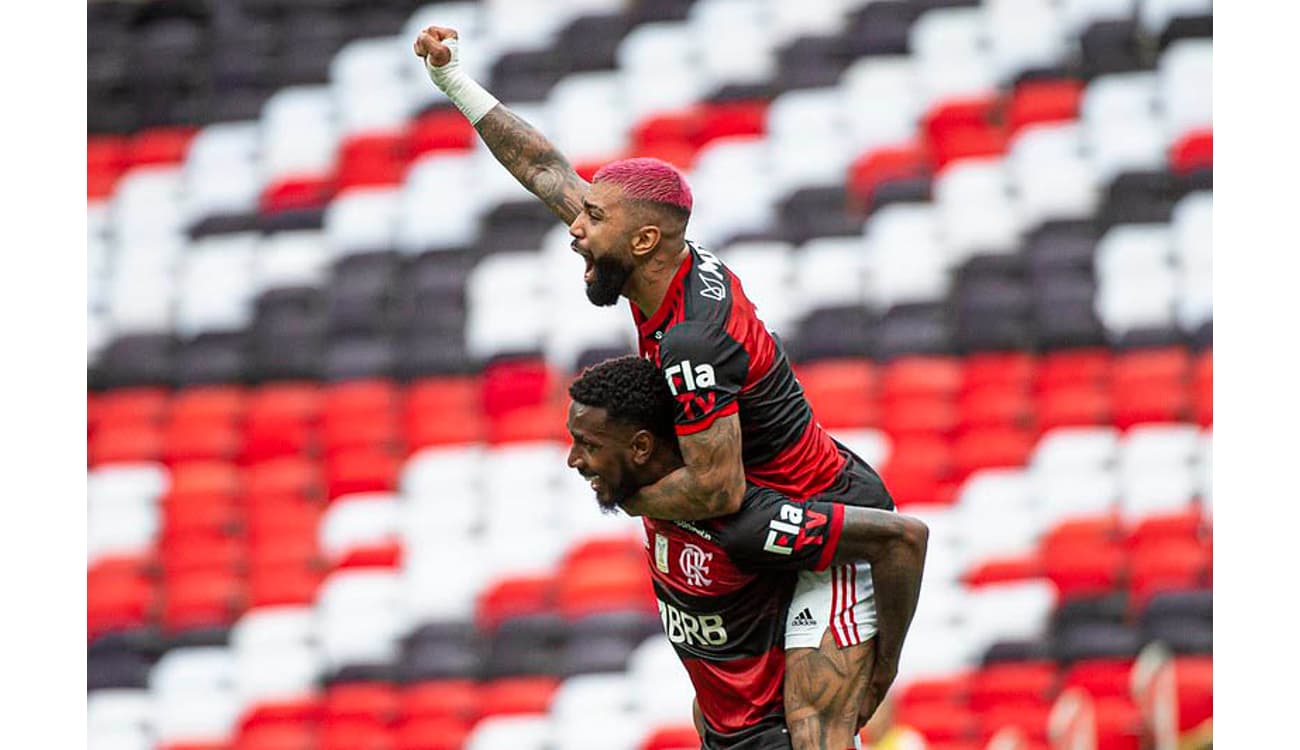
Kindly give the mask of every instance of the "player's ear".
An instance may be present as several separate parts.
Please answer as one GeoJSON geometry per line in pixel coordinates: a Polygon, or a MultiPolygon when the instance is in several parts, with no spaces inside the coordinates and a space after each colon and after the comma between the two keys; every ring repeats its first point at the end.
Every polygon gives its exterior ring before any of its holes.
{"type": "Polygon", "coordinates": [[[632,436],[631,445],[631,457],[634,464],[640,466],[647,464],[650,460],[655,448],[655,439],[652,433],[647,430],[639,430],[632,436]]]}
{"type": "Polygon", "coordinates": [[[633,232],[631,240],[631,247],[634,256],[643,256],[653,252],[658,245],[661,238],[661,229],[656,225],[650,224],[641,226],[633,232]]]}

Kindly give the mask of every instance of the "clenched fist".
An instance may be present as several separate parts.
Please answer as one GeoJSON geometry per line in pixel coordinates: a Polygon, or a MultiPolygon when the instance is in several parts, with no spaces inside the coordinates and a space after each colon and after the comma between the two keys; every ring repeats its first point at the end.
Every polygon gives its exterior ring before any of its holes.
{"type": "Polygon", "coordinates": [[[414,45],[414,51],[417,56],[425,59],[427,64],[434,67],[442,67],[451,61],[453,54],[453,49],[443,41],[458,39],[458,32],[453,29],[435,26],[430,26],[419,34],[414,45]]]}

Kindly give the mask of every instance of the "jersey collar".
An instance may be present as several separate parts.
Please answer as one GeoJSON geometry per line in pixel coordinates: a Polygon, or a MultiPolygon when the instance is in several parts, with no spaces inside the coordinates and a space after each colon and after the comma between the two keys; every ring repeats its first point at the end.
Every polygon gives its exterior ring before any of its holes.
{"type": "Polygon", "coordinates": [[[651,336],[660,329],[680,303],[683,297],[686,276],[692,267],[695,253],[695,246],[687,240],[688,254],[680,264],[658,308],[649,318],[644,318],[636,305],[632,304],[634,316],[637,321],[639,335],[643,337],[651,336]]]}

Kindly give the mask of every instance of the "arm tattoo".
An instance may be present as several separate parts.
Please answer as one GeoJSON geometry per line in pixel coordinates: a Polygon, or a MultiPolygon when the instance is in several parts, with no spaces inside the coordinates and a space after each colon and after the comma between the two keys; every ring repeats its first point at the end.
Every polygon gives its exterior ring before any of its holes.
{"type": "Polygon", "coordinates": [[[818,649],[801,648],[788,650],[785,688],[786,718],[794,750],[839,750],[852,745],[852,739],[857,730],[858,714],[866,694],[874,653],[873,641],[842,649],[838,649],[828,628],[818,649]]]}
{"type": "Polygon", "coordinates": [[[636,496],[624,504],[624,509],[632,514],[667,520],[698,520],[731,513],[736,482],[743,488],[743,467],[741,463],[741,436],[738,416],[731,415],[717,420],[708,429],[679,439],[686,466],[674,470],[654,484],[643,487],[636,496]]]}
{"type": "Polygon", "coordinates": [[[565,223],[571,223],[581,211],[582,199],[588,185],[575,171],[564,156],[538,131],[503,105],[497,105],[475,125],[478,133],[500,163],[526,188],[540,199],[565,223]]]}

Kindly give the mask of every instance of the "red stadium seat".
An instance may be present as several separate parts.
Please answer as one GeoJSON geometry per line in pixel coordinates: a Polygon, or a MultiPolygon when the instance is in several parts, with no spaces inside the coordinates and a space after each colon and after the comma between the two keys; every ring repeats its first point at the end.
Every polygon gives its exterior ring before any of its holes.
{"type": "Polygon", "coordinates": [[[316,528],[315,524],[308,529],[296,530],[279,534],[263,533],[256,535],[251,535],[247,552],[247,563],[250,571],[281,570],[286,568],[309,569],[324,569],[327,565],[318,549],[316,528]]]}
{"type": "Polygon", "coordinates": [[[1013,727],[1021,732],[1026,741],[1032,744],[1045,745],[1047,738],[1047,726],[1052,707],[1051,703],[1045,701],[1035,702],[1014,701],[1007,704],[994,705],[979,714],[981,738],[986,741],[1005,728],[1013,727]]]}
{"type": "Polygon", "coordinates": [[[642,742],[638,750],[697,750],[700,746],[700,739],[694,727],[690,725],[682,725],[669,727],[661,727],[653,730],[642,742]]]}
{"type": "Polygon", "coordinates": [[[431,446],[454,445],[480,442],[487,439],[488,429],[480,409],[462,406],[460,411],[429,411],[417,416],[408,416],[405,428],[405,437],[408,448],[412,451],[431,446]]]}
{"type": "Polygon", "coordinates": [[[696,117],[698,124],[694,132],[693,143],[698,148],[716,139],[735,136],[762,136],[766,131],[766,120],[768,103],[762,100],[709,103],[699,105],[696,117]]]}
{"type": "Polygon", "coordinates": [[[325,721],[322,726],[318,736],[318,750],[395,750],[396,745],[393,733],[388,727],[369,722],[354,721],[340,722],[325,721]]]}
{"type": "Polygon", "coordinates": [[[889,460],[881,469],[882,475],[896,503],[900,505],[933,504],[950,504],[956,497],[946,484],[952,471],[953,458],[952,449],[947,440],[934,436],[913,435],[901,437],[895,441],[889,460]]]}
{"type": "Polygon", "coordinates": [[[468,680],[441,680],[417,683],[407,686],[401,695],[399,711],[403,721],[422,721],[444,719],[471,723],[478,719],[481,711],[481,689],[478,683],[468,680]]]}
{"type": "Polygon", "coordinates": [[[556,581],[552,576],[511,577],[498,581],[481,591],[477,603],[475,620],[482,630],[492,630],[504,620],[516,616],[551,611],[556,581]]]}
{"type": "Polygon", "coordinates": [[[1044,575],[1055,584],[1062,599],[1112,591],[1118,586],[1124,574],[1127,561],[1123,548],[1117,544],[1100,544],[1084,542],[1048,544],[1040,552],[1040,561],[1044,575]]]}
{"type": "Polygon", "coordinates": [[[316,445],[316,430],[310,422],[299,418],[280,416],[263,416],[259,414],[249,417],[244,427],[241,461],[249,465],[280,458],[304,456],[314,452],[316,445]]]}
{"type": "Polygon", "coordinates": [[[1073,663],[1065,673],[1062,680],[1062,690],[1072,687],[1079,687],[1096,699],[1112,697],[1124,698],[1130,695],[1129,681],[1134,661],[1127,659],[1092,659],[1073,663]]]}
{"type": "Polygon", "coordinates": [[[245,608],[247,603],[246,587],[239,578],[228,573],[207,572],[191,574],[169,580],[166,587],[162,617],[163,630],[174,633],[201,627],[226,626],[232,624],[245,608]]]}
{"type": "Polygon", "coordinates": [[[482,717],[506,715],[546,713],[559,683],[559,678],[546,676],[498,679],[484,684],[482,691],[482,717]]]}
{"type": "Polygon", "coordinates": [[[1090,384],[1062,385],[1040,393],[1037,402],[1036,413],[1040,430],[1045,431],[1059,427],[1108,425],[1112,423],[1112,405],[1110,393],[1103,386],[1090,384]]]}
{"type": "Polygon", "coordinates": [[[363,449],[341,452],[334,456],[326,463],[325,474],[327,496],[331,500],[345,494],[360,492],[391,492],[395,490],[400,463],[399,459],[391,454],[375,450],[363,449]]]}
{"type": "Polygon", "coordinates": [[[1044,549],[1057,546],[1100,545],[1118,544],[1124,540],[1124,531],[1118,518],[1111,514],[1096,515],[1072,518],[1058,523],[1045,534],[1040,543],[1040,547],[1044,549]]]}
{"type": "Polygon", "coordinates": [[[321,716],[323,708],[323,700],[321,696],[313,694],[289,699],[263,700],[248,706],[241,715],[238,722],[238,733],[241,737],[263,728],[286,727],[305,727],[314,730],[321,716]]]}
{"type": "MultiPolygon", "coordinates": [[[[686,173],[692,169],[698,152],[690,141],[659,141],[654,143],[642,144],[636,144],[629,155],[637,157],[661,159],[675,166],[686,173]]],[[[589,172],[578,171],[586,179],[592,179],[586,175],[593,175],[606,161],[592,164],[589,172]]]]}
{"type": "Polygon", "coordinates": [[[478,378],[466,376],[449,376],[420,379],[411,383],[406,391],[404,404],[405,412],[408,417],[419,416],[432,416],[447,410],[458,411],[462,409],[481,410],[482,384],[478,378]]]}
{"type": "Polygon", "coordinates": [[[241,732],[234,745],[234,750],[317,750],[317,733],[314,727],[298,725],[268,725],[241,732]]]}
{"type": "Polygon", "coordinates": [[[911,706],[927,704],[938,704],[954,706],[966,706],[972,679],[972,674],[961,672],[942,678],[929,678],[914,681],[905,685],[895,695],[896,704],[900,710],[905,710],[911,706]]]}
{"type": "Polygon", "coordinates": [[[836,359],[801,365],[795,368],[796,375],[804,388],[805,394],[822,424],[829,429],[873,426],[878,421],[874,400],[877,378],[876,367],[867,359],[836,359]]]}
{"type": "Polygon", "coordinates": [[[860,214],[868,214],[873,207],[877,191],[883,184],[894,181],[929,178],[932,172],[930,156],[924,143],[918,142],[874,149],[857,158],[849,167],[847,190],[850,206],[860,214]]]}
{"type": "Polygon", "coordinates": [[[395,186],[401,184],[411,157],[411,151],[407,131],[394,133],[380,132],[363,133],[347,137],[340,145],[336,175],[335,179],[340,189],[361,186],[395,186]]]}
{"type": "Polygon", "coordinates": [[[950,434],[956,427],[959,421],[958,411],[955,403],[947,397],[928,395],[911,395],[884,399],[880,404],[880,427],[893,438],[898,439],[913,435],[925,435],[941,436],[950,434]]]}
{"type": "Polygon", "coordinates": [[[1171,168],[1178,173],[1185,174],[1204,169],[1211,169],[1213,165],[1213,133],[1211,129],[1195,130],[1185,134],[1171,145],[1169,160],[1171,168]]]}
{"type": "Polygon", "coordinates": [[[238,466],[232,463],[220,461],[196,461],[179,462],[171,467],[171,486],[163,498],[164,507],[176,504],[236,504],[243,495],[244,485],[242,473],[238,466]]]}
{"type": "Polygon", "coordinates": [[[969,696],[969,707],[976,712],[982,712],[998,706],[1025,704],[1047,704],[1055,698],[1058,678],[1056,666],[1054,662],[1024,662],[1020,663],[1002,663],[984,667],[972,675],[969,696]]]}
{"type": "Polygon", "coordinates": [[[1197,542],[1201,537],[1204,524],[1204,520],[1199,509],[1194,508],[1185,511],[1148,516],[1140,520],[1128,533],[1127,544],[1130,549],[1137,549],[1152,544],[1167,541],[1188,541],[1197,542]]]}
{"type": "Polygon", "coordinates": [[[255,505],[267,498],[302,500],[319,500],[324,498],[324,480],[320,466],[314,461],[305,458],[291,457],[281,457],[252,465],[247,471],[247,492],[251,506],[255,505]]]}
{"type": "Polygon", "coordinates": [[[106,633],[139,627],[148,623],[153,617],[157,603],[157,589],[152,581],[140,573],[123,573],[119,571],[96,571],[92,569],[87,579],[87,606],[88,634],[90,639],[106,633]]]}
{"type": "Polygon", "coordinates": [[[164,574],[168,576],[183,576],[188,574],[217,572],[231,574],[245,568],[247,560],[246,548],[242,538],[213,535],[209,533],[200,532],[185,534],[166,534],[160,541],[160,561],[164,574]]]}
{"type": "Polygon", "coordinates": [[[1193,365],[1192,398],[1194,415],[1197,423],[1203,426],[1210,426],[1213,422],[1213,361],[1212,352],[1207,350],[1198,356],[1193,365]]]}
{"type": "Polygon", "coordinates": [[[1211,564],[1209,547],[1194,540],[1178,540],[1159,540],[1139,547],[1133,551],[1130,585],[1133,605],[1136,609],[1141,609],[1152,595],[1159,592],[1199,588],[1208,585],[1207,577],[1211,564]]]}
{"type": "Polygon", "coordinates": [[[958,479],[965,478],[976,470],[988,468],[1017,468],[1026,464],[1036,442],[1036,433],[1026,429],[1013,427],[994,427],[967,431],[955,441],[953,451],[954,471],[958,479]]]}
{"type": "Polygon", "coordinates": [[[643,546],[635,540],[618,537],[616,538],[596,538],[574,544],[566,552],[559,566],[560,570],[559,576],[563,577],[570,572],[591,566],[639,564],[644,564],[645,554],[643,546]]]}
{"type": "Polygon", "coordinates": [[[128,166],[127,155],[127,140],[119,136],[93,135],[87,138],[87,157],[88,197],[92,199],[105,198],[111,196],[117,181],[128,166]]]}
{"type": "Polygon", "coordinates": [[[318,434],[321,447],[327,457],[343,452],[359,450],[371,450],[390,453],[403,451],[405,443],[396,412],[384,412],[366,416],[355,416],[327,417],[323,420],[318,434]]]}
{"type": "Polygon", "coordinates": [[[416,119],[410,124],[409,145],[411,159],[427,153],[437,151],[467,151],[473,147],[477,136],[473,127],[459,112],[451,109],[444,109],[431,112],[416,119]]]}
{"type": "Polygon", "coordinates": [[[294,210],[323,208],[334,195],[335,189],[332,175],[303,174],[281,177],[266,187],[260,197],[260,211],[264,213],[274,213],[294,210]]]}
{"type": "Polygon", "coordinates": [[[1006,120],[1009,131],[1013,133],[1028,125],[1039,123],[1066,122],[1077,118],[1083,84],[1076,80],[1037,80],[1020,83],[1013,91],[1006,114],[1006,120]]]}
{"type": "Polygon", "coordinates": [[[528,359],[514,359],[490,364],[484,369],[482,402],[485,415],[490,418],[498,416],[514,409],[542,404],[547,400],[555,378],[543,361],[528,359]]]}
{"type": "Polygon", "coordinates": [[[249,607],[255,607],[285,605],[300,605],[313,603],[323,575],[320,571],[298,565],[285,565],[277,568],[263,568],[253,567],[250,571],[248,585],[249,607]]]}
{"type": "Polygon", "coordinates": [[[183,161],[191,142],[198,131],[196,127],[183,126],[179,127],[159,127],[140,131],[131,137],[127,145],[125,157],[132,166],[178,164],[183,161]]]}
{"type": "Polygon", "coordinates": [[[255,389],[249,394],[248,415],[250,419],[257,417],[289,417],[313,422],[320,413],[323,399],[320,386],[314,383],[300,382],[280,382],[263,385],[255,389]]]}
{"type": "Polygon", "coordinates": [[[214,422],[223,421],[236,422],[242,418],[247,407],[248,396],[241,386],[225,385],[191,387],[178,391],[170,402],[167,416],[170,422],[214,422]]]}
{"type": "Polygon", "coordinates": [[[1097,724],[1097,750],[1137,750],[1141,749],[1142,722],[1139,708],[1127,697],[1100,698],[1094,702],[1097,724]]]}
{"type": "Polygon", "coordinates": [[[349,548],[344,554],[336,559],[331,560],[331,566],[333,570],[352,568],[401,568],[404,550],[402,544],[396,540],[391,542],[371,544],[349,548]]]}
{"type": "Polygon", "coordinates": [[[149,461],[156,461],[161,458],[164,444],[162,430],[153,424],[140,422],[121,426],[115,426],[109,423],[98,429],[89,440],[87,454],[88,462],[91,467],[115,463],[129,463],[149,461]]]}
{"type": "Polygon", "coordinates": [[[131,389],[123,389],[111,390],[99,396],[99,419],[106,426],[121,424],[126,425],[134,425],[144,421],[153,424],[162,421],[172,397],[169,392],[159,387],[131,387],[131,389]]]}
{"type": "Polygon", "coordinates": [[[971,586],[1036,579],[1043,575],[1041,562],[1036,555],[1028,554],[1011,557],[1000,557],[986,560],[977,565],[962,576],[962,581],[971,586]]]}
{"type": "Polygon", "coordinates": [[[1191,371],[1191,355],[1187,349],[1179,347],[1162,347],[1158,348],[1138,350],[1122,353],[1115,357],[1112,372],[1112,387],[1116,389],[1125,389],[1154,382],[1163,383],[1184,383],[1191,371]]]}
{"type": "Polygon", "coordinates": [[[931,747],[940,742],[973,741],[977,739],[979,727],[978,716],[969,708],[929,703],[905,707],[899,706],[895,718],[896,725],[911,727],[926,738],[931,747]]]}
{"type": "Polygon", "coordinates": [[[997,123],[1000,100],[995,96],[954,99],[937,104],[923,116],[922,126],[931,159],[937,173],[951,163],[961,159],[997,156],[1005,152],[1007,147],[1007,132],[997,123]]]}
{"type": "Polygon", "coordinates": [[[1070,385],[1101,386],[1109,382],[1113,357],[1110,351],[1105,349],[1075,349],[1045,354],[1039,365],[1038,376],[1038,386],[1040,390],[1049,391],[1059,387],[1070,385]]]}
{"type": "Polygon", "coordinates": [[[227,503],[174,503],[165,507],[162,534],[163,538],[201,535],[210,536],[232,536],[240,533],[244,528],[245,515],[242,507],[227,503]]]}
{"type": "Polygon", "coordinates": [[[973,391],[991,387],[1026,390],[1032,387],[1037,377],[1038,363],[1035,356],[1026,352],[977,352],[966,357],[963,370],[963,391],[973,391]]]}
{"type": "Polygon", "coordinates": [[[184,421],[174,421],[163,431],[163,461],[173,465],[179,462],[201,460],[233,460],[239,457],[242,445],[242,432],[235,424],[226,421],[206,422],[184,421]]]}
{"type": "Polygon", "coordinates": [[[398,689],[391,684],[375,682],[333,684],[326,691],[322,708],[322,720],[326,723],[354,721],[361,721],[387,725],[396,721],[400,708],[400,695],[398,689]]]}
{"type": "Polygon", "coordinates": [[[1179,731],[1185,732],[1197,727],[1213,716],[1213,672],[1212,659],[1208,657],[1180,657],[1175,659],[1174,666],[1178,697],[1179,731]]]}
{"type": "Polygon", "coordinates": [[[1126,388],[1117,383],[1112,385],[1113,411],[1113,423],[1122,429],[1144,423],[1178,422],[1187,421],[1191,415],[1190,395],[1185,384],[1181,382],[1158,383],[1154,382],[1137,384],[1126,388]]]}
{"type": "Polygon", "coordinates": [[[549,440],[556,441],[567,441],[569,437],[566,427],[567,402],[551,402],[521,408],[510,411],[488,421],[487,426],[487,441],[493,444],[549,440]]]}
{"type": "Polygon", "coordinates": [[[423,719],[402,723],[394,733],[395,750],[461,750],[472,729],[470,722],[452,718],[438,718],[436,719],[423,719]]]}
{"type": "Polygon", "coordinates": [[[332,385],[323,390],[321,405],[321,420],[359,418],[400,411],[403,401],[401,391],[393,382],[381,379],[360,379],[332,385]]]}
{"type": "Polygon", "coordinates": [[[652,587],[646,574],[644,561],[618,564],[608,563],[575,567],[558,578],[555,594],[555,605],[565,617],[576,618],[595,613],[628,610],[657,611],[657,606],[652,587]]]}
{"type": "Polygon", "coordinates": [[[161,743],[155,746],[159,750],[232,750],[231,744],[224,742],[172,742],[170,743],[161,743]]]}
{"type": "Polygon", "coordinates": [[[988,428],[1014,428],[1033,429],[1036,424],[1033,403],[1027,390],[1017,385],[991,385],[965,391],[957,403],[960,430],[988,428]]]}
{"type": "Polygon", "coordinates": [[[961,387],[964,375],[962,363],[958,358],[946,357],[911,356],[897,359],[882,369],[880,398],[885,399],[908,396],[923,396],[937,398],[954,397],[961,387]]]}
{"type": "Polygon", "coordinates": [[[645,118],[635,124],[630,131],[630,136],[635,149],[667,143],[684,144],[694,150],[698,131],[700,110],[693,108],[687,108],[681,110],[656,113],[645,118]]]}

